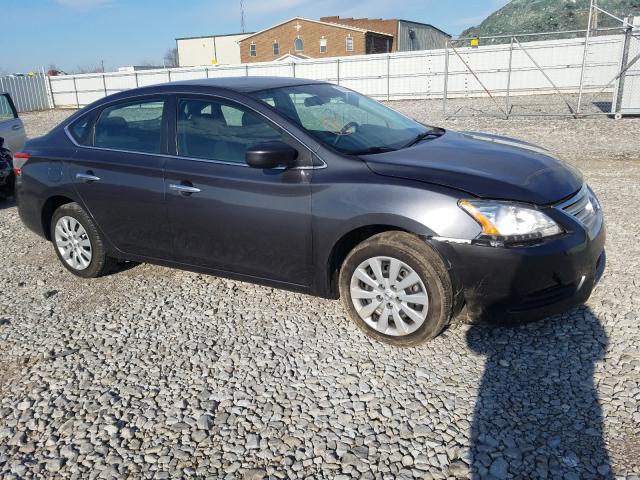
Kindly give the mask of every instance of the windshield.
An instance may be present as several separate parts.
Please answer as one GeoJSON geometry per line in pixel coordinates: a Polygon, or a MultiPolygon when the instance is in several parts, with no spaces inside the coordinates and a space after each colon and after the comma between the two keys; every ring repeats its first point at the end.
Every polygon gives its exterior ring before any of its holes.
{"type": "Polygon", "coordinates": [[[344,88],[328,84],[312,84],[308,85],[285,87],[254,92],[253,96],[275,108],[278,112],[294,121],[315,138],[345,154],[360,154],[375,153],[399,149],[412,143],[416,138],[429,132],[428,128],[365,96],[344,88]]]}

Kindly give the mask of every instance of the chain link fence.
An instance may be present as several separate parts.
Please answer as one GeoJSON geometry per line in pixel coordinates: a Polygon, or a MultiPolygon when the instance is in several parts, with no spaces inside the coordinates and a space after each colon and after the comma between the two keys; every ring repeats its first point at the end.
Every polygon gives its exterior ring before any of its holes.
{"type": "Polygon", "coordinates": [[[443,105],[445,116],[495,116],[505,118],[513,116],[583,116],[640,113],[640,89],[637,73],[639,67],[636,53],[640,22],[634,25],[633,17],[622,19],[608,13],[592,2],[586,29],[555,32],[542,32],[512,35],[452,39],[446,46],[447,81],[443,105]],[[623,103],[627,105],[636,105],[636,109],[622,107],[623,103]]]}

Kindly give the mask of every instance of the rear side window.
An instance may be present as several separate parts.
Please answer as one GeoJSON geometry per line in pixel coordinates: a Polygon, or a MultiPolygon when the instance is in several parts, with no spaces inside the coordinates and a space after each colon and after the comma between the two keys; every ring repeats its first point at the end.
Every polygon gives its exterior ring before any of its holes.
{"type": "Polygon", "coordinates": [[[76,142],[81,145],[90,146],[92,140],[91,131],[92,119],[90,115],[85,115],[71,124],[68,128],[68,130],[71,135],[76,142]]]}
{"type": "Polygon", "coordinates": [[[96,123],[94,145],[96,147],[145,153],[161,153],[161,143],[162,121],[164,106],[164,101],[153,100],[149,101],[114,105],[103,110],[96,123]]]}
{"type": "Polygon", "coordinates": [[[7,95],[0,95],[0,121],[8,120],[16,118],[17,116],[11,104],[7,95]]]}

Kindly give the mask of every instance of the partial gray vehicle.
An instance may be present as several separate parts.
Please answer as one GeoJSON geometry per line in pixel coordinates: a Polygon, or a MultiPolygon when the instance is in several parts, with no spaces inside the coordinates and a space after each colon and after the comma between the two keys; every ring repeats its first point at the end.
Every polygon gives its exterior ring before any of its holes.
{"type": "Polygon", "coordinates": [[[13,152],[20,151],[27,140],[24,127],[13,102],[10,95],[7,93],[0,92],[0,138],[4,138],[4,147],[13,152]]]}

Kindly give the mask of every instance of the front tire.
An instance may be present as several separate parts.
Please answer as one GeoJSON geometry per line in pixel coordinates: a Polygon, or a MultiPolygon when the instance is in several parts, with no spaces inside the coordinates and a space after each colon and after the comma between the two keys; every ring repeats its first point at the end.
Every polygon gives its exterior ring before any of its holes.
{"type": "Polygon", "coordinates": [[[448,325],[452,312],[452,286],[447,270],[438,254],[423,241],[414,235],[402,232],[386,232],[367,239],[352,250],[342,265],[339,281],[342,304],[356,325],[372,338],[392,345],[406,347],[415,346],[435,337],[448,325]]]}
{"type": "Polygon", "coordinates": [[[74,202],[60,206],[54,213],[51,222],[51,237],[57,256],[65,268],[75,275],[84,278],[94,278],[102,276],[110,271],[114,264],[114,260],[107,256],[103,241],[94,222],[81,206],[74,202]]]}

